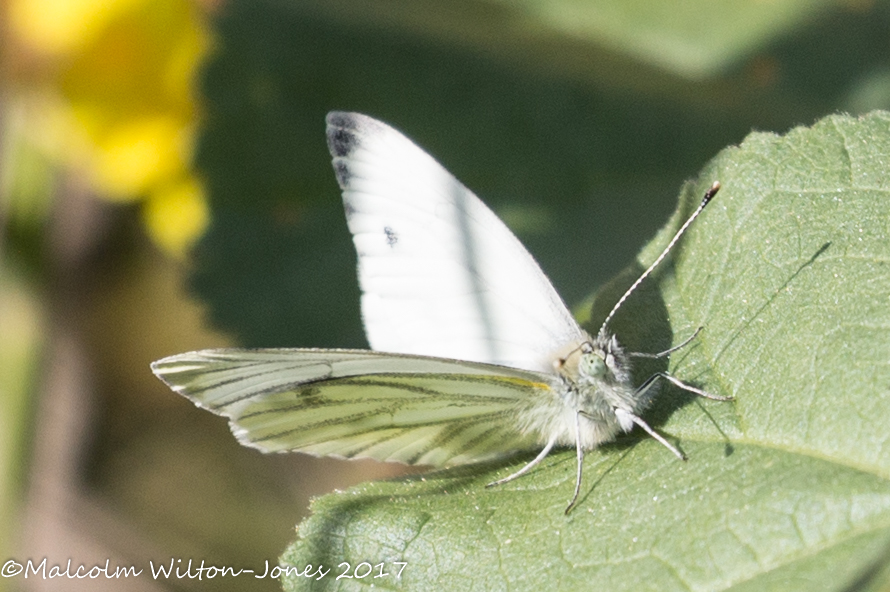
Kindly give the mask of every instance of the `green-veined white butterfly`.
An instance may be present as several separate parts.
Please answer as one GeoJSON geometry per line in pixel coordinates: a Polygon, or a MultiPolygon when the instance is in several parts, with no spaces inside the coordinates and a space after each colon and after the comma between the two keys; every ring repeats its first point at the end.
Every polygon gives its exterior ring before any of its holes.
{"type": "Polygon", "coordinates": [[[664,372],[655,374],[637,388],[632,385],[629,368],[632,357],[662,357],[691,341],[656,355],[625,352],[606,326],[625,299],[663,258],[720,187],[717,182],[656,261],[619,300],[594,338],[578,325],[536,262],[506,226],[473,194],[424,151],[391,127],[362,114],[333,112],[327,116],[328,143],[357,252],[363,319],[372,351],[324,349],[210,349],[175,355],[152,363],[152,371],[171,388],[206,409],[229,418],[232,431],[241,443],[266,451],[298,451],[311,454],[441,466],[491,459],[523,449],[544,448],[521,470],[490,485],[502,484],[522,475],[542,461],[554,446],[574,446],[577,453],[577,483],[567,513],[579,498],[583,453],[638,425],[682,460],[683,455],[639,417],[651,398],[650,390],[660,377],[701,396],[728,401],[685,384],[664,372]]]}

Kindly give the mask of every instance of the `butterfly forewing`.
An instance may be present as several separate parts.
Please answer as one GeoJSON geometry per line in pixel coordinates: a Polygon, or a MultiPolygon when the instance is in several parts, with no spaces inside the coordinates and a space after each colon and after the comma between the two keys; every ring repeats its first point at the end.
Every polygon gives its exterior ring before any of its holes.
{"type": "Polygon", "coordinates": [[[233,431],[241,442],[265,451],[295,451],[348,458],[365,458],[437,466],[481,460],[536,446],[535,436],[520,434],[516,417],[542,396],[552,396],[547,376],[537,373],[443,359],[393,355],[360,350],[246,350],[228,349],[199,351],[168,357],[153,364],[153,371],[172,388],[201,406],[229,418],[233,431]]]}
{"type": "Polygon", "coordinates": [[[425,152],[393,128],[361,114],[334,112],[328,115],[328,141],[358,255],[363,317],[369,342],[374,350],[469,360],[545,372],[551,370],[552,353],[564,345],[584,339],[583,333],[536,262],[504,224],[471,192],[425,152]]]}

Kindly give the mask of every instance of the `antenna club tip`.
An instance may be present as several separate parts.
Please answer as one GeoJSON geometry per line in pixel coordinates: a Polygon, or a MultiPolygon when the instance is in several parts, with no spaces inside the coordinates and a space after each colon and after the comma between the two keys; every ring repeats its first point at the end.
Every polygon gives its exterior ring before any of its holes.
{"type": "Polygon", "coordinates": [[[715,181],[710,188],[705,194],[702,200],[702,206],[706,205],[717,193],[721,189],[721,184],[719,181],[715,181]]]}

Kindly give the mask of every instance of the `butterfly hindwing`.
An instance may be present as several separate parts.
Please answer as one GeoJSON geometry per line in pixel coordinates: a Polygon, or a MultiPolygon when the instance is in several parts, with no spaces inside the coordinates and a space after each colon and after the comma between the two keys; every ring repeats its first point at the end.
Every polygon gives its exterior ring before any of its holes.
{"type": "Polygon", "coordinates": [[[551,396],[547,377],[536,373],[467,362],[412,356],[400,356],[360,350],[269,349],[261,350],[220,349],[188,352],[154,362],[153,371],[170,387],[202,407],[229,418],[233,432],[242,443],[267,451],[299,451],[316,455],[361,458],[440,466],[481,460],[536,446],[535,437],[522,435],[517,424],[518,411],[542,396],[551,396]]]}

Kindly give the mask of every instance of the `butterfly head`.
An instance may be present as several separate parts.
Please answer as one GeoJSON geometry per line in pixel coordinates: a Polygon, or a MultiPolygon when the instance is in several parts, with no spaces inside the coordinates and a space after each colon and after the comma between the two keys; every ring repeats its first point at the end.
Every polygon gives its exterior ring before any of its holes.
{"type": "Polygon", "coordinates": [[[554,362],[554,367],[558,374],[568,380],[575,383],[600,383],[604,381],[608,383],[623,382],[628,380],[628,365],[627,356],[614,335],[609,335],[601,331],[596,338],[590,338],[574,346],[564,355],[557,358],[554,362]]]}
{"type": "Polygon", "coordinates": [[[614,366],[614,356],[610,353],[594,347],[589,343],[585,343],[581,351],[578,370],[580,376],[590,379],[601,379],[607,376],[610,370],[609,366],[614,366]]]}

